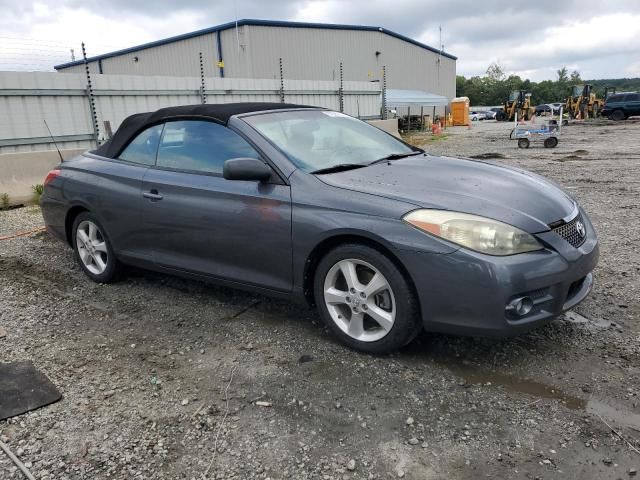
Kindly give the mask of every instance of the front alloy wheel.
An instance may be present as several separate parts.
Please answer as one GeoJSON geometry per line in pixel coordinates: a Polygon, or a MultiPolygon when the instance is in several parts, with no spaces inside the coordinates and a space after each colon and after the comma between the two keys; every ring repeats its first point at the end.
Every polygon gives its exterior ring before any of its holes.
{"type": "Polygon", "coordinates": [[[370,353],[386,353],[394,351],[410,342],[422,330],[422,325],[419,306],[413,286],[398,264],[380,250],[361,244],[343,244],[330,251],[320,260],[314,275],[314,298],[320,315],[325,323],[342,342],[353,348],[370,353]]]}
{"type": "Polygon", "coordinates": [[[392,288],[383,274],[370,264],[358,259],[345,259],[335,264],[329,271],[325,279],[324,288],[324,298],[328,312],[335,324],[346,334],[355,340],[365,342],[371,342],[379,340],[385,336],[393,327],[396,315],[395,300],[392,288]]]}

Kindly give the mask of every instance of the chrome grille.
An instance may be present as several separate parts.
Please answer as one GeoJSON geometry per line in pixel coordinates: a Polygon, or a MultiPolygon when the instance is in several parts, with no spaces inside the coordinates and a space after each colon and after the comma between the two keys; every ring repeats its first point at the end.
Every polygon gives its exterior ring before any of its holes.
{"type": "Polygon", "coordinates": [[[553,231],[574,247],[577,248],[581,246],[584,242],[586,238],[586,228],[583,220],[581,214],[578,214],[574,219],[568,222],[558,226],[552,229],[553,231]],[[584,236],[580,234],[576,226],[579,221],[582,224],[585,232],[584,236]]]}

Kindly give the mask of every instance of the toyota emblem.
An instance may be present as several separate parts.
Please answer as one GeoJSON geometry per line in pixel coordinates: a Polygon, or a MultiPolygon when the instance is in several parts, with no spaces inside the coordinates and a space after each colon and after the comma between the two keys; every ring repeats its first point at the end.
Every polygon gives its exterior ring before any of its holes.
{"type": "Polygon", "coordinates": [[[586,233],[586,230],[584,224],[580,221],[579,220],[576,224],[576,229],[580,237],[585,237],[586,233]]]}

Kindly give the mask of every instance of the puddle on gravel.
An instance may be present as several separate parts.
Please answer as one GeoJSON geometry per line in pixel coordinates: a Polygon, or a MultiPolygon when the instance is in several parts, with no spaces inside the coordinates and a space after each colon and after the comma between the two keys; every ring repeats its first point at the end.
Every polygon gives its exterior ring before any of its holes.
{"type": "Polygon", "coordinates": [[[492,152],[490,153],[486,153],[474,155],[472,155],[468,158],[484,160],[485,159],[502,159],[506,158],[504,154],[492,152]]]}
{"type": "Polygon", "coordinates": [[[540,398],[555,399],[559,400],[570,409],[577,410],[586,409],[587,401],[581,398],[570,395],[552,386],[531,380],[518,378],[513,376],[491,371],[486,371],[463,363],[451,362],[437,362],[456,375],[462,378],[466,384],[500,386],[504,387],[508,391],[518,393],[523,393],[540,398]]]}
{"type": "Polygon", "coordinates": [[[586,399],[570,395],[556,387],[529,379],[524,379],[513,376],[485,370],[476,367],[471,364],[461,363],[457,360],[451,361],[436,360],[436,362],[464,380],[465,384],[492,386],[501,386],[510,392],[527,394],[537,398],[559,400],[563,405],[572,410],[579,410],[602,417],[611,425],[629,427],[640,432],[640,414],[631,412],[623,408],[619,408],[596,398],[586,399]]]}

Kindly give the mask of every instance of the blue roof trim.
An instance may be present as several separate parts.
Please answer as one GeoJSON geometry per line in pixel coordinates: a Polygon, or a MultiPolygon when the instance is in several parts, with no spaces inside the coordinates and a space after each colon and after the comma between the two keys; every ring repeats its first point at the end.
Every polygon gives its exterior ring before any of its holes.
{"type": "MultiPolygon", "coordinates": [[[[435,53],[440,53],[445,57],[455,60],[458,60],[456,56],[450,54],[405,36],[381,27],[357,25],[319,23],[248,19],[237,20],[237,26],[268,26],[298,28],[314,28],[323,29],[346,30],[378,31],[425,49],[435,53]]],[[[147,43],[140,45],[92,57],[88,58],[87,61],[91,62],[135,52],[175,42],[225,30],[236,27],[236,22],[234,21],[216,26],[147,43]]],[[[84,60],[79,60],[53,66],[57,70],[84,64],[84,60]]]]}

